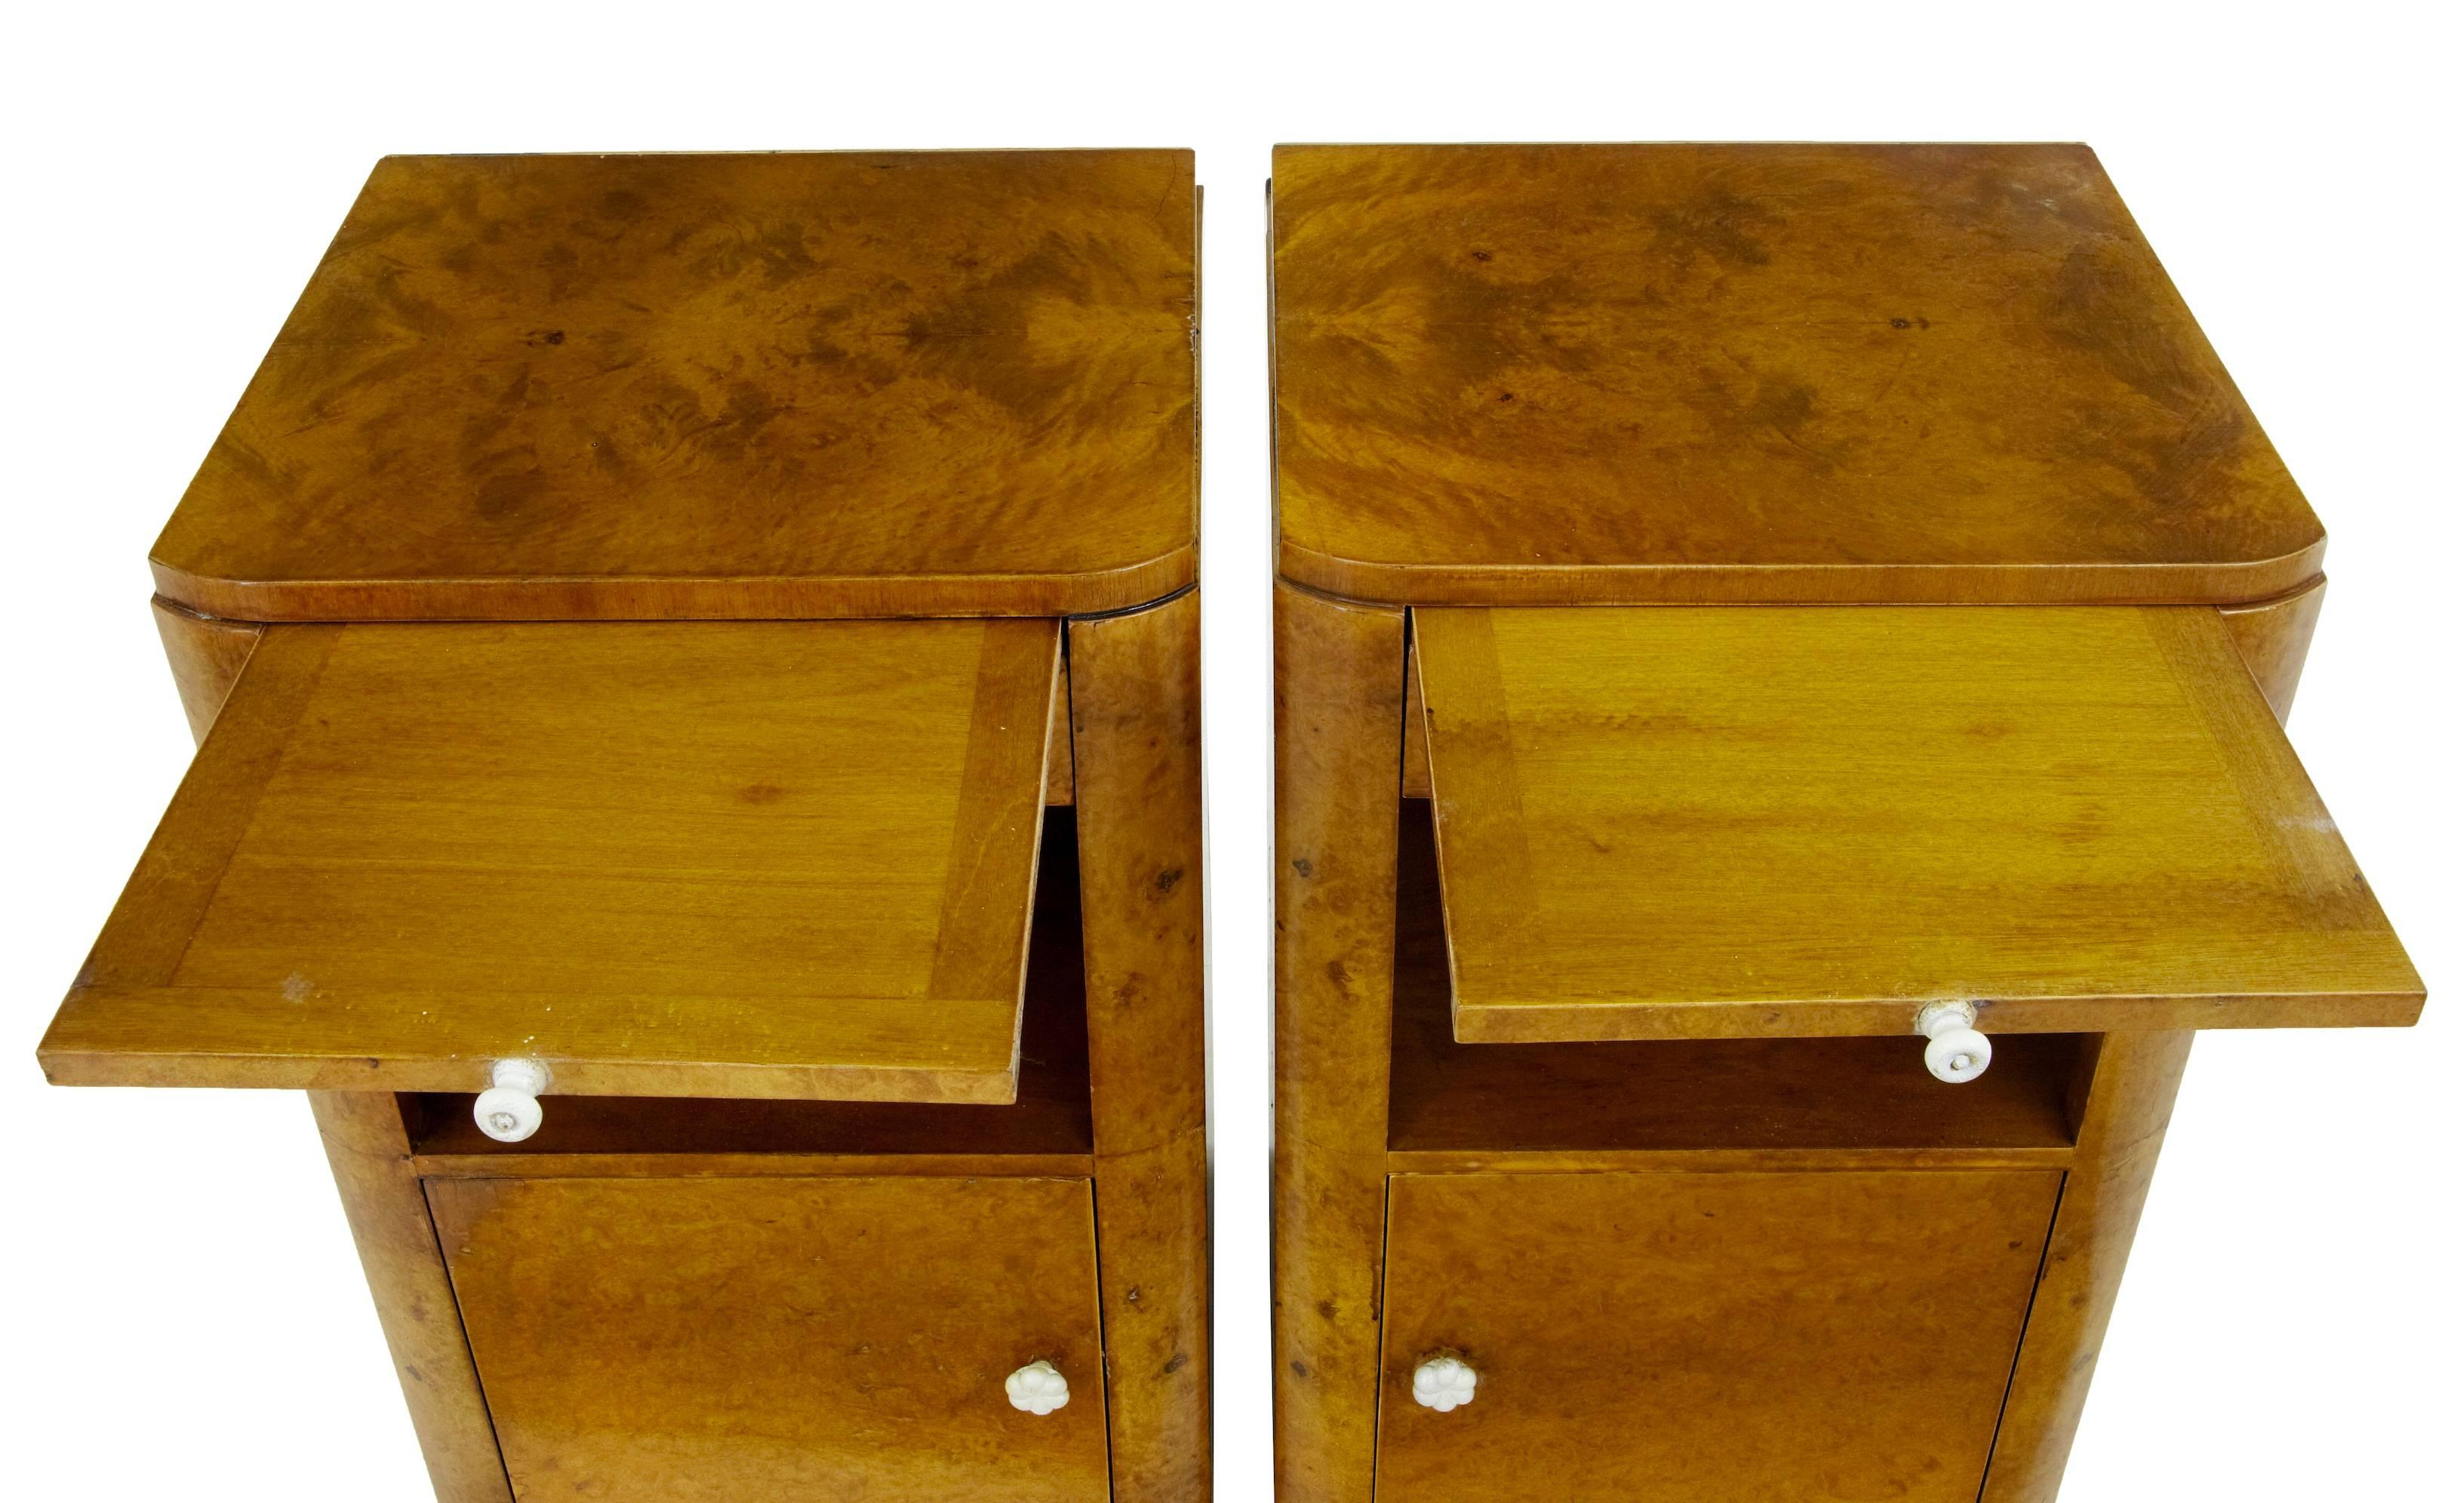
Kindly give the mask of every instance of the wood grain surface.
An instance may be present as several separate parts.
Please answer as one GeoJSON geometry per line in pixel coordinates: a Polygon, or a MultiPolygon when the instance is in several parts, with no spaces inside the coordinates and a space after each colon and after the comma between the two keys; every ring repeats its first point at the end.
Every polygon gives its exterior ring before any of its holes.
{"type": "Polygon", "coordinates": [[[1416,610],[1459,1039],[1474,1043],[1907,1032],[1928,999],[1976,1000],[1987,1033],[2143,1028],[2406,1025],[2419,1016],[2423,986],[2212,608],[1667,608],[1416,610]]]}
{"type": "Polygon", "coordinates": [[[609,1503],[716,1503],[757,1498],[783,1503],[1101,1503],[1109,1496],[1091,1202],[1085,1180],[864,1179],[430,1181],[440,1236],[517,1497],[609,1503]],[[1041,1417],[1014,1409],[1002,1390],[1007,1374],[1042,1358],[1071,1381],[1067,1406],[1041,1417]]]}
{"type": "Polygon", "coordinates": [[[2078,1151],[2037,1278],[2027,1334],[2015,1361],[1981,1503],[2055,1503],[2157,1164],[2194,1036],[2190,1031],[2111,1033],[2101,1040],[2081,1108],[2078,1151]]]}
{"type": "Polygon", "coordinates": [[[410,1160],[405,1120],[390,1094],[312,1092],[310,1101],[438,1503],[512,1503],[515,1497],[446,1269],[423,1187],[410,1160]]]}
{"type": "Polygon", "coordinates": [[[1076,848],[1084,914],[1085,984],[1103,1315],[1110,1387],[1111,1482],[1117,1503],[1201,1503],[1212,1495],[1205,853],[1199,594],[1195,589],[1151,608],[1068,624],[1071,737],[1077,770],[1076,848]]]}
{"type": "Polygon", "coordinates": [[[1272,1179],[1276,1495],[1287,1503],[1368,1503],[1373,1490],[1394,959],[1397,791],[1399,786],[1405,615],[1397,609],[1351,606],[1279,584],[1275,592],[1275,1079],[1272,1179]]]}
{"type": "Polygon", "coordinates": [[[1886,601],[2248,602],[2287,591],[2320,572],[2324,533],[2090,150],[2079,144],[1284,145],[1273,166],[1275,451],[1282,577],[1342,596],[1404,604],[1886,601]]]}
{"type": "Polygon", "coordinates": [[[56,1082],[461,1091],[484,1087],[494,1057],[546,1060],[553,1094],[711,1095],[999,1102],[1012,1098],[1058,630],[1050,621],[286,627],[272,630],[166,815],[41,1050],[56,1082]]]}
{"type": "Polygon", "coordinates": [[[1196,578],[1195,160],[1186,150],[392,157],[380,162],[153,551],[161,593],[209,614],[257,620],[1043,615],[1120,608],[1161,596],[1196,578]]]}
{"type": "Polygon", "coordinates": [[[1397,1170],[1552,1164],[1572,1171],[1618,1163],[1665,1165],[1675,1154],[1697,1165],[1728,1158],[1746,1165],[1792,1151],[1808,1160],[1853,1153],[1859,1164],[1971,1161],[2065,1163],[2073,1141],[2067,1100],[2085,1039],[2071,1034],[2012,1035],[1998,1041],[1991,1071],[1954,1090],[1933,1079],[1922,1066],[1923,1040],[1914,1037],[1737,1039],[1504,1045],[1457,1043],[1429,808],[1418,800],[1405,802],[1400,817],[1389,1164],[1397,1170]]]}
{"type": "Polygon", "coordinates": [[[1385,1503],[1481,1498],[1514,1503],[1620,1499],[1642,1503],[1770,1503],[1781,1499],[1905,1499],[1917,1503],[1969,1503],[1977,1493],[2061,1176],[2054,1171],[1770,1175],[1402,1175],[1393,1181],[1377,1496],[1385,1503]],[[1417,1404],[1411,1393],[1413,1368],[1439,1351],[1457,1354],[1480,1375],[1472,1404],[1445,1414],[1417,1404]]]}
{"type": "Polygon", "coordinates": [[[202,616],[157,596],[151,603],[152,612],[194,740],[201,745],[262,635],[263,627],[202,616]]]}
{"type": "Polygon", "coordinates": [[[2280,724],[2289,721],[2301,673],[2323,606],[2327,582],[2323,576],[2288,594],[2270,601],[2220,610],[2222,621],[2280,724]]]}
{"type": "Polygon", "coordinates": [[[705,1097],[575,1096],[555,1099],[536,1136],[519,1143],[499,1142],[479,1132],[470,1094],[406,1094],[403,1108],[421,1172],[498,1177],[583,1174],[938,1173],[1091,1175],[1093,1154],[1076,837],[1069,810],[1046,812],[1028,959],[1016,1100],[1005,1104],[737,1099],[705,1097]]]}

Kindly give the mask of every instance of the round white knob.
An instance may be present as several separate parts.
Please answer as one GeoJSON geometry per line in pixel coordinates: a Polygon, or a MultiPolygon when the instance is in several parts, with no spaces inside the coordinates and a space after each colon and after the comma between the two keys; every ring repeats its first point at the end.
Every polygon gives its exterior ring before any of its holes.
{"type": "Polygon", "coordinates": [[[1413,1378],[1413,1398],[1420,1404],[1443,1413],[1473,1402],[1478,1376],[1468,1364],[1454,1357],[1441,1356],[1425,1359],[1416,1368],[1413,1378]]]}
{"type": "Polygon", "coordinates": [[[479,1094],[474,1103],[473,1116],[482,1133],[499,1141],[519,1142],[533,1137],[543,1121],[543,1111],[538,1097],[548,1086],[548,1074],[544,1066],[535,1061],[506,1058],[494,1064],[491,1088],[479,1094]]]}
{"type": "Polygon", "coordinates": [[[1048,1360],[1037,1359],[1008,1376],[1003,1386],[1014,1408],[1040,1416],[1046,1415],[1067,1405],[1069,1397],[1067,1380],[1048,1360]]]}
{"type": "Polygon", "coordinates": [[[1990,1065],[1993,1053],[1990,1040],[1974,1028],[1976,1009],[1967,1002],[1944,1002],[1928,1005],[1919,1015],[1917,1028],[1929,1039],[1924,1054],[1927,1069],[1936,1078],[1950,1083],[1963,1083],[1980,1076],[1990,1065]]]}

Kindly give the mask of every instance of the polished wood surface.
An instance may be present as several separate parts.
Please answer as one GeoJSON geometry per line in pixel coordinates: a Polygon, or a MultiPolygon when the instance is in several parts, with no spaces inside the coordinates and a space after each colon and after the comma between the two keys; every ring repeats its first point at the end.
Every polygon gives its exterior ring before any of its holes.
{"type": "Polygon", "coordinates": [[[446,1257],[517,1496],[611,1503],[866,1498],[880,1503],[1101,1503],[1108,1495],[1091,1198],[1086,1181],[896,1178],[863,1180],[438,1180],[429,1185],[446,1257]],[[1013,1409],[1002,1389],[1007,1374],[1042,1358],[1070,1380],[1068,1405],[1043,1417],[1013,1409]]]}
{"type": "Polygon", "coordinates": [[[1212,1496],[1204,855],[1199,594],[1195,589],[1151,609],[1068,624],[1071,741],[1076,762],[1077,864],[1084,905],[1085,983],[1105,1345],[1111,1384],[1111,1482],[1118,1503],[1196,1503],[1212,1496]]]}
{"type": "Polygon", "coordinates": [[[465,1175],[872,1173],[1093,1174],[1094,1140],[1090,1105],[1076,834],[1069,810],[1047,812],[1030,941],[1016,1101],[1006,1104],[726,1099],[704,1097],[580,1096],[554,1098],[537,1135],[519,1143],[499,1142],[479,1132],[466,1093],[403,1096],[414,1155],[422,1173],[465,1175]]]}
{"type": "Polygon", "coordinates": [[[263,628],[254,624],[224,621],[196,614],[158,596],[151,603],[152,612],[194,740],[201,745],[262,635],[263,628]]]}
{"type": "Polygon", "coordinates": [[[392,1095],[380,1093],[311,1093],[311,1103],[438,1503],[513,1503],[514,1496],[441,1253],[422,1183],[410,1162],[406,1125],[392,1095]]]}
{"type": "Polygon", "coordinates": [[[2054,1503],[2169,1122],[2193,1034],[2178,1031],[2108,1034],[2101,1043],[2082,1106],[2079,1148],[2037,1280],[2026,1338],[2019,1351],[1980,1503],[2054,1503]]]}
{"type": "Polygon", "coordinates": [[[1477,1175],[1399,1175],[1393,1183],[1377,1475],[1379,1503],[1617,1499],[1645,1503],[1752,1503],[1820,1498],[1969,1503],[1976,1495],[2062,1176],[2046,1170],[1931,1173],[1477,1175]],[[1441,1414],[1413,1402],[1413,1368],[1435,1352],[1456,1353],[1480,1375],[1473,1403],[1441,1414]]]}
{"type": "Polygon", "coordinates": [[[2323,576],[2288,595],[2255,605],[2220,610],[2221,619],[2280,724],[2288,721],[2308,651],[2324,603],[2326,581],[2323,576]]]}
{"type": "Polygon", "coordinates": [[[2405,1025],[2418,1017],[2423,986],[2216,615],[2206,608],[1664,609],[1416,610],[1459,1039],[1485,1043],[1908,1032],[1928,998],[1978,999],[1987,1034],[2141,1028],[2405,1025]]]}
{"type": "Polygon", "coordinates": [[[1395,895],[1405,623],[1400,610],[1344,605],[1280,584],[1275,590],[1275,1079],[1272,1180],[1276,1494],[1285,1503],[1369,1503],[1373,1486],[1395,932],[1395,895]]]}
{"type": "Polygon", "coordinates": [[[1402,762],[1401,793],[1406,799],[1428,800],[1431,792],[1425,720],[1425,703],[1420,680],[1419,654],[1416,652],[1409,654],[1406,676],[1405,700],[1406,707],[1402,762]]]}
{"type": "Polygon", "coordinates": [[[1074,806],[1074,758],[1070,743],[1067,668],[1066,655],[1059,672],[1048,723],[1045,766],[1045,803],[1048,807],[1074,806]]]}
{"type": "Polygon", "coordinates": [[[209,614],[260,620],[1045,615],[1122,608],[1165,595],[1196,577],[1196,188],[1187,150],[392,157],[379,163],[153,552],[161,593],[209,614]]]}
{"type": "Polygon", "coordinates": [[[2411,1023],[2422,986],[2280,731],[2322,596],[2323,532],[2097,163],[2084,146],[1286,146],[1271,184],[1278,588],[1276,1283],[1277,1495],[1290,1503],[1441,1499],[1900,1497],[2051,1503],[2151,1173],[2189,1028],[2411,1023]],[[1945,995],[1980,1003],[1994,1070],[1955,1089],[1925,1075],[1915,1013],[1945,995]],[[1482,1371],[1478,1400],[1442,1416],[1411,1402],[1412,1366],[1445,1349],[1482,1371]],[[1362,1403],[1358,1357],[1383,1318],[1382,1404],[1362,1403]],[[1406,664],[1387,608],[1410,608],[1406,664]],[[1433,799],[1438,856],[1415,816],[1433,799]]]}
{"type": "Polygon", "coordinates": [[[1012,1098],[1058,628],[1050,621],[284,627],[272,630],[179,793],[42,1048],[45,1069],[59,1083],[224,1085],[474,1091],[500,1055],[545,1059],[553,1094],[1002,1102],[1012,1098]]]}
{"type": "Polygon", "coordinates": [[[2011,1035],[1997,1042],[1991,1070],[1956,1089],[1946,1088],[1922,1068],[1923,1041],[1914,1037],[1666,1040],[1627,1043],[1487,1045],[1457,1043],[1429,809],[1416,799],[1402,807],[1398,851],[1389,1164],[1399,1169],[1466,1169],[1543,1162],[1569,1169],[1665,1164],[1673,1153],[1698,1164],[1727,1159],[1747,1167],[1779,1154],[1859,1154],[1862,1162],[2065,1165],[2074,1140],[2067,1100],[2084,1040],[2070,1034],[2011,1035]]]}
{"type": "Polygon", "coordinates": [[[2322,529],[2095,159],[2082,145],[1622,144],[1281,146],[1273,166],[1275,451],[1282,577],[1342,596],[1404,604],[1885,601],[2251,602],[2289,590],[2320,572],[2322,529]]]}

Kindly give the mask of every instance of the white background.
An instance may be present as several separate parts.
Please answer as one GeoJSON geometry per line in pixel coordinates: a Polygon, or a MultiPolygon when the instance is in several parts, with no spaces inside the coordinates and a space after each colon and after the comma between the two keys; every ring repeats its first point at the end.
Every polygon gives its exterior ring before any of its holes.
{"type": "Polygon", "coordinates": [[[145,552],[377,156],[396,151],[1150,144],[1195,146],[1205,185],[1205,658],[1211,794],[1219,1484],[1227,1500],[1267,1496],[1268,542],[1261,189],[1276,140],[2082,139],[2093,144],[2333,535],[2330,595],[2291,734],[2434,993],[2417,1032],[2208,1034],[2198,1045],[2072,1464],[2066,1499],[2455,1498],[2458,1007],[2456,807],[2457,306],[2455,42],[2418,11],[2340,3],[2286,29],[2262,6],[2200,12],[2072,3],[2053,7],[1419,5],[1373,14],[1331,4],[957,8],[693,5],[78,8],[12,12],[5,46],[5,453],[0,461],[13,665],[0,745],[7,803],[0,1085],[11,1182],[0,1204],[0,1438],[18,1498],[422,1499],[424,1475],[303,1099],[288,1094],[47,1090],[32,1050],[190,754],[146,608],[145,552]]]}

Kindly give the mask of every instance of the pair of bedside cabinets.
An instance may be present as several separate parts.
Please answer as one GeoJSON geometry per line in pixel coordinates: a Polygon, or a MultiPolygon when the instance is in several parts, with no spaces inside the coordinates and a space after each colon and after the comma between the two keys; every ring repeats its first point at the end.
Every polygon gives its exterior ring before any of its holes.
{"type": "MultiPolygon", "coordinates": [[[[1274,1384],[1278,1495],[1292,1501],[2052,1499],[2195,1029],[2412,1023],[2424,990],[2280,731],[2321,598],[2323,533],[2088,151],[2078,146],[1286,147],[1275,160],[1274,1384]]],[[[1209,1495],[1209,1249],[1197,522],[1198,190],[1187,152],[400,158],[380,165],[154,551],[158,620],[201,750],[41,1048],[55,1082],[308,1091],[441,1499],[1196,1499],[1209,1495]]]]}

